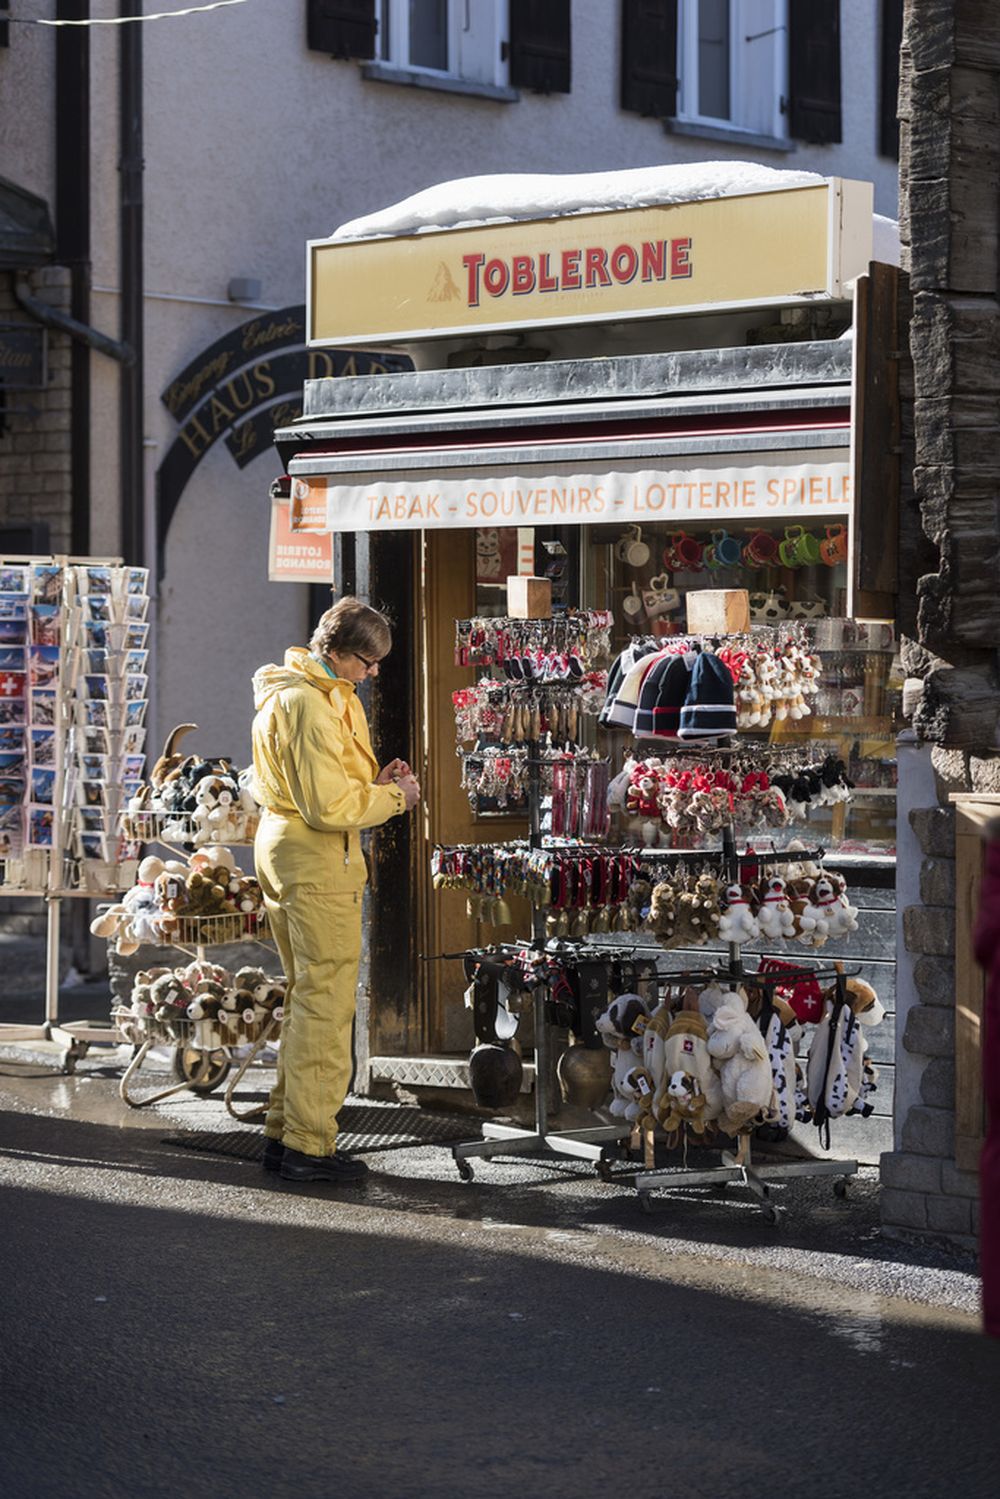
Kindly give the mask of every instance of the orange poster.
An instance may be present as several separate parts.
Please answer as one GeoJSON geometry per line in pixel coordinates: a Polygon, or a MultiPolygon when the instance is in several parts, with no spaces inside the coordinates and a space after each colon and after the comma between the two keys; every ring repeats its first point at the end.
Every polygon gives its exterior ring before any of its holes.
{"type": "Polygon", "coordinates": [[[333,534],[293,532],[291,528],[290,501],[278,500],[272,502],[269,544],[268,577],[270,581],[312,582],[330,584],[333,580],[333,534]]]}

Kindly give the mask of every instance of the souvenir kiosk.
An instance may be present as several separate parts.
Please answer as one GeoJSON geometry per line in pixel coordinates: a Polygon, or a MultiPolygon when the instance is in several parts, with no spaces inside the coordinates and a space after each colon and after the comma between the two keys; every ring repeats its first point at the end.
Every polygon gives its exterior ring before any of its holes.
{"type": "MultiPolygon", "coordinates": [[[[638,641],[690,643],[689,595],[747,596],[750,612],[734,629],[773,648],[789,639],[818,665],[804,702],[756,717],[741,708],[739,782],[840,763],[851,797],[789,796],[789,814],[770,827],[758,808],[725,845],[728,874],[746,881],[745,846],[805,864],[819,847],[865,918],[823,952],[871,979],[891,1010],[896,668],[893,620],[883,594],[879,619],[858,590],[860,517],[852,443],[855,289],[872,262],[871,189],[863,184],[762,171],[765,186],[720,181],[679,202],[667,167],[614,195],[615,176],[595,178],[593,202],[577,194],[562,214],[549,177],[537,202],[528,193],[506,222],[461,226],[461,191],[421,195],[411,222],[404,210],[309,247],[309,330],[312,343],[405,346],[415,373],[306,384],[303,419],[276,434],[295,530],[334,533],[336,592],[359,591],[395,614],[397,643],[371,705],[375,734],[386,754],[408,745],[426,796],[417,818],[381,837],[373,864],[370,949],[359,1008],[358,1047],[362,1077],[425,1090],[469,1086],[469,1053],[477,1039],[474,965],[442,958],[528,938],[582,938],[614,948],[658,947],[640,903],[629,918],[626,886],[601,898],[525,858],[509,879],[489,877],[497,844],[544,853],[573,840],[641,850],[670,867],[721,848],[722,826],[670,820],[659,787],[651,805],[596,806],[601,790],[658,751],[631,724],[624,733],[599,722],[610,668],[638,641]],[[511,577],[526,596],[540,586],[544,603],[508,603],[511,577]]],[[[532,1004],[520,1005],[521,1089],[532,1090],[532,1004]]],[[[740,959],[774,951],[762,934],[740,959]]],[[[709,646],[719,646],[726,620],[711,622],[709,646]]],[[[696,966],[686,947],[676,972],[696,966]]]]}

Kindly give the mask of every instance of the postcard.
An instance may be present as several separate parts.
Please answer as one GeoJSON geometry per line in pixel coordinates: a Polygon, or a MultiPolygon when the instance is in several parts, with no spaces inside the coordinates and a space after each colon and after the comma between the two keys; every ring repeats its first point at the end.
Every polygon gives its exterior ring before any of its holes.
{"type": "Polygon", "coordinates": [[[7,594],[26,595],[28,591],[28,571],[27,566],[15,565],[0,565],[0,594],[7,594]]]}
{"type": "Polygon", "coordinates": [[[137,567],[127,568],[128,579],[127,590],[130,595],[143,594],[148,592],[149,569],[137,567]]]}
{"type": "Polygon", "coordinates": [[[86,578],[86,587],[85,592],[91,595],[108,594],[112,593],[112,568],[104,566],[89,566],[84,570],[86,578]]]}
{"type": "Polygon", "coordinates": [[[36,689],[32,691],[30,699],[30,721],[33,726],[42,727],[54,727],[56,721],[57,701],[57,695],[55,691],[40,690],[36,689]]]}
{"type": "Polygon", "coordinates": [[[0,701],[25,697],[27,683],[27,677],[24,671],[0,671],[0,701]]]}
{"type": "MultiPolygon", "coordinates": [[[[110,857],[107,852],[108,841],[101,833],[89,833],[85,832],[80,834],[80,845],[83,858],[105,861],[110,857]]],[[[112,844],[118,840],[111,840],[112,844]]]]}
{"type": "Polygon", "coordinates": [[[29,672],[32,689],[41,688],[55,688],[58,680],[60,651],[58,646],[32,645],[29,649],[29,672]]]}
{"type": "Polygon", "coordinates": [[[144,723],[147,705],[146,700],[132,700],[126,704],[126,726],[131,727],[141,727],[144,723]]]}
{"type": "Polygon", "coordinates": [[[31,728],[30,733],[31,755],[33,765],[41,766],[51,766],[55,764],[56,750],[56,738],[54,729],[40,728],[31,728]]]}
{"type": "Polygon", "coordinates": [[[27,723],[27,700],[23,697],[9,698],[0,697],[0,726],[23,725],[27,723]]]}
{"type": "Polygon", "coordinates": [[[106,650],[108,643],[108,626],[106,622],[89,620],[84,622],[85,642],[87,647],[106,650]]]}
{"type": "Polygon", "coordinates": [[[58,646],[60,642],[61,624],[60,609],[59,605],[41,604],[31,604],[29,615],[29,625],[30,639],[33,644],[49,646],[58,646]]]}
{"type": "Polygon", "coordinates": [[[27,769],[27,757],[23,748],[19,751],[0,751],[0,778],[8,779],[15,778],[23,778],[27,769]]]}
{"type": "Polygon", "coordinates": [[[51,807],[30,806],[28,810],[28,833],[27,842],[29,846],[40,847],[51,847],[53,839],[53,813],[51,807]]]}
{"type": "Polygon", "coordinates": [[[109,697],[109,679],[107,675],[85,674],[84,680],[87,697],[93,702],[106,702],[109,697]]]}
{"type": "Polygon", "coordinates": [[[105,701],[85,701],[79,704],[77,708],[82,708],[84,722],[89,725],[107,729],[109,726],[108,705],[105,701]]]}
{"type": "Polygon", "coordinates": [[[141,778],[144,770],[146,758],[144,754],[126,754],[124,762],[125,776],[131,778],[141,778]]]}
{"type": "Polygon", "coordinates": [[[102,808],[107,805],[106,796],[107,789],[105,783],[99,781],[81,780],[77,787],[77,801],[81,807],[102,808]]]}
{"type": "Polygon", "coordinates": [[[81,758],[81,769],[83,778],[87,780],[108,780],[109,757],[91,754],[84,754],[81,758]]]}
{"type": "Polygon", "coordinates": [[[0,858],[17,858],[23,849],[23,813],[21,807],[0,810],[0,858]]]}
{"type": "Polygon", "coordinates": [[[33,602],[45,604],[57,604],[61,602],[63,590],[63,568],[57,564],[36,563],[31,565],[31,594],[33,602]]]}
{"type": "Polygon", "coordinates": [[[126,660],[125,664],[127,673],[137,673],[146,674],[147,664],[149,653],[146,649],[129,649],[126,654],[126,660]]]}
{"type": "Polygon", "coordinates": [[[148,686],[147,678],[144,674],[128,674],[125,679],[125,697],[128,702],[133,702],[145,698],[148,686]]]}
{"type": "Polygon", "coordinates": [[[150,627],[148,623],[130,622],[126,625],[125,636],[125,646],[130,649],[141,649],[145,647],[150,627]]]}
{"type": "Polygon", "coordinates": [[[91,623],[108,623],[111,619],[111,609],[110,598],[106,595],[86,595],[83,600],[84,621],[91,623]]]}
{"type": "Polygon", "coordinates": [[[32,769],[30,783],[32,802],[48,805],[53,802],[56,775],[54,770],[44,769],[32,769]]]}
{"type": "Polygon", "coordinates": [[[0,778],[0,807],[7,808],[14,806],[20,806],[24,798],[25,782],[23,778],[4,779],[0,778]]]}
{"type": "Polygon", "coordinates": [[[129,595],[126,608],[126,617],[129,622],[140,623],[145,621],[149,603],[148,595],[129,595]]]}
{"type": "Polygon", "coordinates": [[[0,753],[10,752],[22,749],[25,743],[25,729],[20,726],[2,726],[0,730],[0,753]]]}

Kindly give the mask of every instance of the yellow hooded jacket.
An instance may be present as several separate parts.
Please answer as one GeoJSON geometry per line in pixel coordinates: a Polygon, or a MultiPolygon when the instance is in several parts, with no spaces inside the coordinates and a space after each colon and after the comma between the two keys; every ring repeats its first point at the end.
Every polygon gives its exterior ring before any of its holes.
{"type": "Polygon", "coordinates": [[[368,874],[360,846],[359,830],[380,825],[406,809],[404,794],[397,785],[375,785],[379,767],[371,747],[367,721],[353,683],[329,676],[322,664],[300,646],[287,650],[283,666],[265,664],[253,677],[256,712],[252,732],[256,793],[265,810],[255,844],[258,875],[280,896],[293,884],[353,892],[364,886],[368,874]]]}

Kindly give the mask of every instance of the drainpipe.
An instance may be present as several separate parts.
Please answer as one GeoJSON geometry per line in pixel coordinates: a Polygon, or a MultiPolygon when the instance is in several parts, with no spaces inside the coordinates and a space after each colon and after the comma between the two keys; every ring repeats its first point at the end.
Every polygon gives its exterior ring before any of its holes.
{"type": "MultiPolygon", "coordinates": [[[[138,23],[119,26],[119,122],[120,142],[119,187],[120,339],[136,356],[121,372],[119,402],[120,549],[124,560],[133,565],[145,565],[145,494],[143,343],[144,278],[143,273],[143,80],[142,24],[138,23]]],[[[119,16],[134,16],[142,13],[142,0],[119,0],[119,16]]]]}
{"type": "MultiPolygon", "coordinates": [[[[66,26],[57,29],[55,41],[55,153],[56,181],[55,200],[56,262],[70,270],[70,313],[75,324],[86,328],[90,319],[90,52],[88,27],[66,26]]],[[[75,337],[71,347],[71,405],[70,409],[71,469],[70,549],[81,556],[89,551],[90,523],[90,423],[91,409],[90,350],[87,343],[75,337]]],[[[89,19],[89,0],[57,0],[56,17],[65,20],[89,19]]]]}
{"type": "Polygon", "coordinates": [[[131,365],[136,359],[135,351],[129,346],[81,322],[48,303],[33,296],[29,290],[27,282],[19,279],[15,284],[15,297],[22,309],[42,324],[56,331],[66,334],[98,352],[106,355],[125,365],[131,365]]]}

